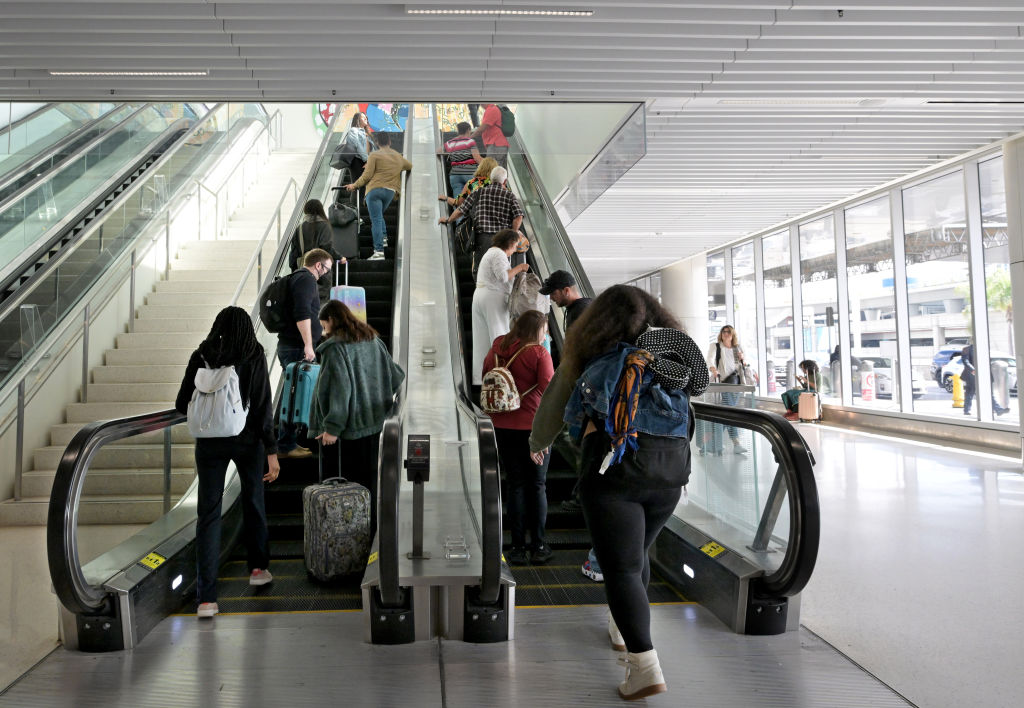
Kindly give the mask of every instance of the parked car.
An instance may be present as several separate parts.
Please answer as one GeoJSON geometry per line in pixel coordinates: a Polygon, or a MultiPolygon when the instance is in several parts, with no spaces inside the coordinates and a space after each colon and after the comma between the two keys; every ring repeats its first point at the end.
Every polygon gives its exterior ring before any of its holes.
{"type": "MultiPolygon", "coordinates": [[[[1004,361],[1007,366],[1007,380],[1009,392],[1012,396],[1017,394],[1017,373],[1016,358],[1010,354],[999,352],[993,352],[990,357],[990,361],[1004,361]]],[[[952,376],[957,375],[962,375],[963,368],[960,353],[956,353],[941,370],[941,384],[946,391],[952,393],[953,389],[953,383],[952,376]]]]}
{"type": "MultiPolygon", "coordinates": [[[[876,379],[876,394],[880,397],[891,397],[895,386],[892,369],[892,361],[889,357],[867,356],[860,356],[861,362],[871,362],[876,379]]],[[[912,396],[917,399],[926,393],[926,383],[915,370],[912,374],[912,396]]]]}
{"type": "Polygon", "coordinates": [[[930,375],[935,381],[941,385],[943,384],[942,375],[942,369],[950,360],[953,355],[959,356],[965,345],[956,345],[948,342],[934,353],[930,369],[930,375]]]}

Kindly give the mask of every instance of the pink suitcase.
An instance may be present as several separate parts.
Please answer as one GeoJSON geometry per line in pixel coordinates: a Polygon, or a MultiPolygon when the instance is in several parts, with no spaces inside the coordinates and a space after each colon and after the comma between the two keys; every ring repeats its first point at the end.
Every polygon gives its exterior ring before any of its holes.
{"type": "Polygon", "coordinates": [[[348,285],[348,264],[345,262],[345,285],[338,285],[338,275],[337,266],[335,269],[335,286],[330,289],[330,299],[339,301],[346,305],[359,320],[367,322],[365,289],[362,287],[348,285]]]}
{"type": "Polygon", "coordinates": [[[820,400],[817,393],[809,392],[800,393],[798,407],[798,417],[800,421],[807,422],[818,421],[821,417],[821,411],[820,400]]]}

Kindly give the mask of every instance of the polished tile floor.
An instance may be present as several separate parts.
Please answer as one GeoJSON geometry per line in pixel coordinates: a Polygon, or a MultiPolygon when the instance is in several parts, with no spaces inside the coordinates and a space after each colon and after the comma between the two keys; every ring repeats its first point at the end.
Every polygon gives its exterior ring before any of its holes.
{"type": "MultiPolygon", "coordinates": [[[[822,538],[816,571],[802,599],[803,630],[780,637],[737,637],[694,604],[654,608],[654,637],[664,662],[671,691],[651,704],[699,706],[767,705],[816,706],[905,705],[900,696],[921,707],[1020,706],[1024,695],[1021,639],[1024,634],[1024,480],[1019,463],[1001,458],[812,425],[799,426],[814,451],[822,514],[822,538]]],[[[414,697],[417,705],[619,705],[613,689],[621,670],[604,644],[600,607],[527,609],[517,613],[517,640],[503,645],[475,646],[454,642],[427,642],[405,647],[374,647],[362,643],[359,614],[276,615],[224,617],[202,624],[189,617],[169,617],[134,652],[96,656],[57,651],[0,697],[0,706],[125,705],[323,705],[325,684],[333,695],[361,696],[353,705],[389,705],[414,697]]],[[[2,619],[21,634],[34,618],[18,610],[35,602],[50,633],[56,621],[41,593],[22,592],[11,578],[2,619]]],[[[25,554],[45,554],[41,545],[5,531],[0,553],[24,568],[25,554]]],[[[44,640],[18,661],[35,661],[43,654],[44,640]]]]}

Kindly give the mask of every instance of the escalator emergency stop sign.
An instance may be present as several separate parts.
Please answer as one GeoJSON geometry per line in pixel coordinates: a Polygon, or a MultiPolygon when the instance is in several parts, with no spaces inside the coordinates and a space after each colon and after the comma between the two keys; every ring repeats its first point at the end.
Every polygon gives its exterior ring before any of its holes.
{"type": "Polygon", "coordinates": [[[707,543],[700,548],[701,551],[710,557],[715,558],[726,550],[724,547],[717,543],[712,541],[707,543]]]}
{"type": "Polygon", "coordinates": [[[154,570],[165,562],[166,558],[154,552],[149,554],[139,561],[139,564],[149,569],[154,570]]]}

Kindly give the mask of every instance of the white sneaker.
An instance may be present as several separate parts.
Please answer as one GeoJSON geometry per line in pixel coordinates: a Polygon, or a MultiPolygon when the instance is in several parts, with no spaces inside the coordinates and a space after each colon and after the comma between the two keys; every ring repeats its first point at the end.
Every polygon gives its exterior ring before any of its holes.
{"type": "Polygon", "coordinates": [[[273,582],[273,577],[269,570],[263,569],[254,569],[251,574],[249,580],[249,586],[261,586],[273,582]]]}
{"type": "Polygon", "coordinates": [[[624,652],[627,650],[622,636],[618,629],[614,619],[609,612],[608,623],[608,632],[612,647],[615,651],[624,652]]]}
{"type": "Polygon", "coordinates": [[[626,678],[619,686],[619,695],[626,700],[637,700],[667,691],[667,689],[655,649],[635,654],[630,652],[618,660],[620,664],[626,667],[626,678]]]}
{"type": "Polygon", "coordinates": [[[372,255],[370,256],[368,260],[383,260],[385,257],[383,251],[374,251],[372,255]]]}
{"type": "Polygon", "coordinates": [[[197,609],[197,617],[202,618],[211,618],[218,614],[219,610],[218,604],[215,602],[210,603],[200,603],[197,609]]]}

